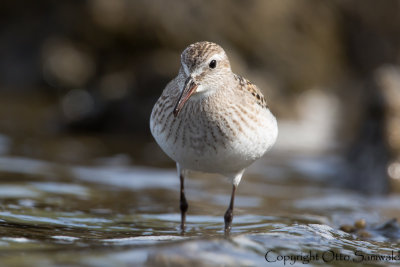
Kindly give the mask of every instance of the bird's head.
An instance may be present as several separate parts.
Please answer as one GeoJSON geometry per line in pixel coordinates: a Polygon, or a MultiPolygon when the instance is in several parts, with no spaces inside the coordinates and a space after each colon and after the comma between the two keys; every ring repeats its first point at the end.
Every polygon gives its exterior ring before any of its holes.
{"type": "Polygon", "coordinates": [[[181,54],[181,72],[185,78],[184,86],[180,88],[181,92],[173,112],[175,118],[192,95],[207,95],[218,89],[218,84],[221,84],[221,80],[225,79],[227,75],[232,75],[230,64],[227,56],[224,50],[217,44],[210,42],[198,42],[188,46],[181,54]]]}

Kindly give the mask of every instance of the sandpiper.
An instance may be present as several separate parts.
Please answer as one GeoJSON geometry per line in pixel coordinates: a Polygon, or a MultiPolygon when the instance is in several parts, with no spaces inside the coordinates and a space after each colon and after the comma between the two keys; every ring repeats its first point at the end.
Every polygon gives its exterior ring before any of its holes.
{"type": "Polygon", "coordinates": [[[229,232],[232,223],[235,192],[245,169],[256,160],[263,156],[272,146],[275,142],[278,134],[278,129],[276,119],[270,111],[263,95],[255,85],[246,79],[232,72],[228,58],[221,46],[211,42],[198,42],[188,46],[181,54],[181,67],[178,74],[166,87],[153,108],[150,120],[150,129],[156,141],[165,153],[176,162],[178,174],[180,178],[180,195],[181,229],[184,230],[188,206],[184,191],[184,180],[189,170],[221,174],[231,179],[233,185],[229,207],[224,215],[225,231],[229,232]]]}

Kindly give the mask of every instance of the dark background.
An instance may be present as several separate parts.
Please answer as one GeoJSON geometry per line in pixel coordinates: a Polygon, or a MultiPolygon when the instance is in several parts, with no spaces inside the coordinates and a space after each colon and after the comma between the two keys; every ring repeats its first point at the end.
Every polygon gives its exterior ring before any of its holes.
{"type": "Polygon", "coordinates": [[[276,153],[331,153],[339,156],[347,165],[337,173],[345,185],[369,193],[383,193],[394,189],[395,181],[400,179],[399,153],[400,149],[400,26],[400,2],[391,0],[383,1],[320,1],[316,0],[284,1],[146,1],[112,0],[72,1],[18,1],[4,0],[0,4],[0,143],[2,154],[19,155],[70,162],[85,163],[99,157],[121,153],[130,155],[133,163],[160,164],[172,165],[151,139],[148,124],[151,109],[167,82],[175,76],[179,68],[179,55],[186,46],[193,42],[206,40],[218,43],[227,51],[234,71],[256,83],[266,95],[271,109],[279,119],[282,139],[277,143],[276,153]],[[324,129],[331,134],[320,143],[293,148],[290,142],[302,143],[305,135],[318,137],[318,123],[309,122],[300,109],[306,105],[311,114],[330,113],[330,108],[317,99],[327,99],[327,103],[335,103],[335,116],[322,117],[321,121],[334,127],[324,129]],[[300,100],[316,94],[316,102],[300,100]]]}

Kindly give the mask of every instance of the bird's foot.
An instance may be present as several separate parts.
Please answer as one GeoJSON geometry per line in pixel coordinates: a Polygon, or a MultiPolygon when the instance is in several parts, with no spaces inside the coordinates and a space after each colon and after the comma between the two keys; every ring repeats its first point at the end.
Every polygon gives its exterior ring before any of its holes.
{"type": "Polygon", "coordinates": [[[181,194],[180,202],[181,218],[181,228],[182,234],[184,233],[186,220],[186,213],[188,209],[188,204],[187,202],[184,194],[181,194]]]}
{"type": "Polygon", "coordinates": [[[224,216],[225,226],[225,234],[228,234],[229,235],[231,229],[233,217],[233,210],[230,208],[229,207],[224,216]]]}

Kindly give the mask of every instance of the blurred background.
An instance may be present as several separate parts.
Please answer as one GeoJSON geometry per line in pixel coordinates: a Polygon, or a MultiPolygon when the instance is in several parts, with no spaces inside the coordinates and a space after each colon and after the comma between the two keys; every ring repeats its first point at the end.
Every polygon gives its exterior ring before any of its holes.
{"type": "Polygon", "coordinates": [[[224,265],[263,266],[266,251],[273,250],[282,255],[306,255],[310,252],[334,251],[353,257],[355,251],[375,255],[392,255],[393,249],[399,247],[400,227],[396,221],[400,210],[400,1],[290,0],[247,0],[223,1],[103,0],[37,1],[1,0],[0,8],[0,266],[139,266],[138,260],[145,266],[220,266],[224,265]],[[223,239],[223,215],[229,202],[231,190],[226,180],[195,173],[185,181],[189,208],[185,237],[179,227],[179,183],[174,164],[155,143],[148,128],[151,109],[166,85],[179,72],[180,54],[189,44],[205,40],[220,44],[229,56],[233,71],[255,83],[265,94],[270,108],[278,119],[279,133],[277,143],[267,155],[249,167],[236,195],[232,239],[223,239]]]}
{"type": "Polygon", "coordinates": [[[102,158],[111,158],[118,163],[173,167],[173,162],[166,157],[152,139],[148,126],[151,109],[164,87],[177,73],[180,65],[179,56],[182,50],[191,43],[204,40],[216,42],[224,48],[230,58],[233,71],[253,81],[264,93],[273,112],[278,118],[280,135],[272,153],[284,157],[289,154],[308,155],[332,155],[339,164],[332,170],[340,185],[371,194],[380,194],[398,190],[396,181],[400,179],[400,23],[400,2],[392,0],[382,1],[305,0],[293,1],[185,1],[137,0],[39,1],[3,0],[0,4],[0,154],[4,156],[19,156],[75,164],[100,163],[102,158]]]}

